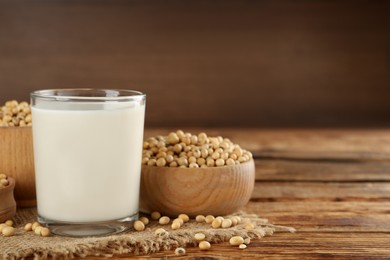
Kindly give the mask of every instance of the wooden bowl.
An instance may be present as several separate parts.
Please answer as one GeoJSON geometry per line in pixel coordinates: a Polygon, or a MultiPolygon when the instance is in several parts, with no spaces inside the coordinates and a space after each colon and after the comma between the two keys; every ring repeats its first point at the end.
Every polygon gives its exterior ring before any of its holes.
{"type": "Polygon", "coordinates": [[[15,198],[19,207],[35,206],[36,204],[35,177],[34,172],[33,145],[32,138],[32,127],[0,127],[0,172],[14,178],[18,184],[15,189],[15,198]]]}
{"type": "Polygon", "coordinates": [[[5,187],[0,188],[0,223],[4,222],[9,219],[10,219],[15,215],[16,211],[16,202],[15,202],[13,194],[15,186],[15,181],[12,177],[8,177],[9,185],[5,187]]]}
{"type": "Polygon", "coordinates": [[[200,214],[205,215],[225,215],[233,213],[243,207],[249,200],[253,191],[255,179],[255,170],[254,161],[253,160],[238,165],[221,167],[197,168],[164,167],[150,166],[142,166],[140,201],[140,210],[147,213],[158,211],[165,215],[172,216],[176,216],[181,213],[185,213],[193,217],[200,214]]]}

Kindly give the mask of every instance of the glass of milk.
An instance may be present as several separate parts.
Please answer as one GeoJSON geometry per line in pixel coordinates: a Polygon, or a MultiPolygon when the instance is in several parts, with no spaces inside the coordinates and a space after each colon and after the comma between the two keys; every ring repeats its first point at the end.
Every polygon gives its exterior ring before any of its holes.
{"type": "Polygon", "coordinates": [[[123,231],[138,217],[140,179],[144,122],[146,96],[140,92],[128,90],[104,89],[54,89],[50,90],[39,90],[31,93],[33,141],[36,183],[38,214],[38,221],[47,226],[56,234],[70,236],[97,236],[110,234],[123,231]]]}

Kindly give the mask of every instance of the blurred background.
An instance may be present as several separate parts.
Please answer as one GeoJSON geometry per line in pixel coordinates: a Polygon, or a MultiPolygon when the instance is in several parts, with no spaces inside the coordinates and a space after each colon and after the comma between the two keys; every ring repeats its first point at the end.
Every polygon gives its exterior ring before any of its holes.
{"type": "Polygon", "coordinates": [[[390,127],[390,1],[381,0],[365,1],[292,0],[258,1],[141,0],[77,0],[0,0],[0,104],[11,99],[28,100],[30,91],[38,89],[87,87],[96,88],[123,88],[139,90],[147,94],[147,107],[146,126],[200,127],[390,127]]]}

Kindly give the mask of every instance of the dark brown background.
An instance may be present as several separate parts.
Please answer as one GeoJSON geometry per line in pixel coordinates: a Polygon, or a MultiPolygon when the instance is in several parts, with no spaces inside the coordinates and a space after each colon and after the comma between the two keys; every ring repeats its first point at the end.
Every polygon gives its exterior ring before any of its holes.
{"type": "Polygon", "coordinates": [[[102,1],[56,1],[12,0],[0,2],[0,102],[11,99],[26,100],[33,89],[70,87],[125,88],[141,90],[147,94],[147,126],[209,126],[311,127],[390,126],[390,1],[329,1],[325,0],[299,1],[122,1],[118,0],[102,1]]]}

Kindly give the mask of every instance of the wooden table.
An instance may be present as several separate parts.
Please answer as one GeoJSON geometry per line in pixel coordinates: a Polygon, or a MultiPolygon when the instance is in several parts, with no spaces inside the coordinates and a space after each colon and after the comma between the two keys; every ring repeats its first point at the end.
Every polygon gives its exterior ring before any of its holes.
{"type": "MultiPolygon", "coordinates": [[[[390,130],[270,130],[248,129],[189,129],[194,133],[204,131],[213,135],[221,135],[227,137],[252,151],[256,160],[256,183],[252,198],[244,210],[269,219],[271,223],[295,227],[296,233],[276,233],[272,236],[253,241],[247,249],[239,250],[226,244],[215,244],[210,251],[203,252],[195,248],[187,248],[187,257],[218,259],[267,257],[265,258],[315,258],[329,257],[348,258],[390,258],[390,130]]],[[[143,257],[152,257],[161,258],[174,256],[173,251],[166,251],[143,257]]],[[[155,129],[146,131],[146,136],[165,134],[170,129],[155,129]]]]}

